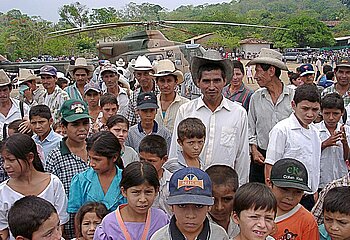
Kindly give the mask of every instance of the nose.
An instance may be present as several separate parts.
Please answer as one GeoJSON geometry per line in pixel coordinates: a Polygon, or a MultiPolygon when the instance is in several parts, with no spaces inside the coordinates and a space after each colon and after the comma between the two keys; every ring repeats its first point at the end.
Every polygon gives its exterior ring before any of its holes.
{"type": "Polygon", "coordinates": [[[218,211],[222,211],[224,208],[224,207],[221,200],[218,200],[215,205],[216,210],[218,211]]]}
{"type": "Polygon", "coordinates": [[[266,226],[266,222],[264,218],[262,217],[261,216],[258,220],[257,225],[259,227],[262,229],[264,229],[266,226]]]}
{"type": "Polygon", "coordinates": [[[195,212],[193,208],[194,208],[194,206],[190,206],[187,212],[186,213],[186,217],[190,219],[195,219],[196,217],[196,216],[195,212]]]}
{"type": "Polygon", "coordinates": [[[91,231],[95,231],[96,227],[95,228],[95,224],[91,223],[89,226],[89,230],[91,231]]]}
{"type": "Polygon", "coordinates": [[[146,198],[144,193],[141,193],[139,200],[139,202],[146,202],[146,198]]]}
{"type": "Polygon", "coordinates": [[[57,240],[61,240],[62,236],[62,233],[60,225],[58,228],[57,226],[57,228],[54,232],[53,237],[54,235],[53,239],[57,240]]]}

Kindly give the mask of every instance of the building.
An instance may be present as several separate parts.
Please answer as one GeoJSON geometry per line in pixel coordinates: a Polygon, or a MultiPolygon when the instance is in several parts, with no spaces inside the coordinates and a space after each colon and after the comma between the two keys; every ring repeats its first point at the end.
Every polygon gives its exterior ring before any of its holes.
{"type": "Polygon", "coordinates": [[[242,56],[246,59],[251,59],[257,56],[262,48],[271,48],[272,43],[269,42],[264,40],[252,38],[248,38],[240,41],[240,46],[238,49],[240,53],[244,52],[244,56],[242,56]]]}

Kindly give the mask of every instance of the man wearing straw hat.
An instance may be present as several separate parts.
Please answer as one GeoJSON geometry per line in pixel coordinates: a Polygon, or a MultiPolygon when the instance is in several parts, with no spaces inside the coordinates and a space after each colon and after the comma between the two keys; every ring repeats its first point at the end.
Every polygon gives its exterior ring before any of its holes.
{"type": "MultiPolygon", "coordinates": [[[[194,82],[201,90],[202,96],[180,106],[175,120],[174,129],[176,129],[179,123],[184,119],[191,117],[199,118],[207,127],[206,132],[205,144],[200,157],[204,163],[204,169],[215,164],[223,164],[233,167],[237,172],[240,178],[238,183],[243,184],[248,181],[249,167],[248,123],[246,110],[239,104],[226,99],[222,94],[222,90],[232,76],[232,65],[228,59],[222,59],[220,53],[214,50],[209,50],[204,53],[203,57],[194,57],[190,67],[194,82]]],[[[177,131],[173,131],[170,153],[170,158],[176,158],[179,148],[177,141],[177,131]]]]}
{"type": "Polygon", "coordinates": [[[20,89],[20,91],[19,100],[24,102],[28,104],[30,107],[36,105],[40,102],[43,102],[45,91],[45,89],[41,88],[39,88],[36,84],[39,79],[40,81],[40,77],[36,76],[31,69],[19,69],[19,74],[17,78],[19,83],[20,89]]]}
{"type": "Polygon", "coordinates": [[[292,109],[291,103],[294,96],[294,90],[289,88],[280,80],[281,70],[288,71],[286,64],[282,60],[282,54],[272,49],[262,48],[259,57],[256,58],[247,63],[248,66],[255,65],[255,73],[254,78],[260,87],[252,96],[250,102],[248,115],[249,133],[249,141],[251,153],[251,159],[250,174],[249,178],[250,182],[258,182],[265,183],[264,170],[264,163],[266,155],[266,151],[269,139],[269,132],[278,122],[290,116],[292,109]]]}

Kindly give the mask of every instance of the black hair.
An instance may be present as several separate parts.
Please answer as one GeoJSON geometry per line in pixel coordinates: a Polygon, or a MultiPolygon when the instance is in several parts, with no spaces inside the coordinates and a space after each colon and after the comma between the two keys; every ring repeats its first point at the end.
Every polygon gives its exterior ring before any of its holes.
{"type": "Polygon", "coordinates": [[[321,110],[326,108],[329,109],[339,109],[342,111],[344,111],[345,107],[344,106],[344,102],[343,98],[337,93],[336,92],[327,94],[322,98],[321,103],[321,110]]]}
{"type": "Polygon", "coordinates": [[[277,67],[270,64],[257,63],[259,64],[256,65],[260,65],[262,69],[266,72],[270,67],[274,67],[275,69],[275,75],[278,79],[280,77],[281,73],[281,69],[277,67]]]}
{"type": "Polygon", "coordinates": [[[100,99],[100,105],[102,109],[106,104],[117,104],[115,105],[120,106],[118,105],[118,101],[116,97],[116,96],[112,95],[114,94],[107,93],[103,95],[102,95],[100,99]]]}
{"type": "MultiPolygon", "coordinates": [[[[14,133],[20,133],[19,128],[21,123],[22,125],[22,123],[26,121],[22,119],[18,119],[13,121],[7,126],[8,131],[10,129],[14,131],[14,133]]],[[[25,135],[27,135],[31,137],[33,134],[32,130],[29,130],[31,131],[25,133],[25,135]]]]}
{"type": "Polygon", "coordinates": [[[178,124],[177,131],[178,139],[180,139],[180,141],[184,141],[186,137],[187,139],[194,138],[205,138],[206,134],[206,128],[202,121],[200,119],[196,118],[187,118],[183,120],[178,124]]]}
{"type": "Polygon", "coordinates": [[[8,223],[11,234],[16,238],[17,236],[21,236],[27,239],[32,239],[33,233],[37,231],[42,224],[54,214],[58,214],[56,210],[52,204],[46,200],[42,198],[34,196],[26,196],[16,201],[10,209],[8,215],[8,223]]]}
{"type": "Polygon", "coordinates": [[[88,69],[84,68],[76,68],[72,71],[73,75],[74,75],[77,70],[81,69],[85,70],[86,74],[89,75],[90,71],[88,69]]]}
{"type": "Polygon", "coordinates": [[[147,183],[155,188],[156,191],[158,191],[160,184],[158,178],[157,170],[155,168],[152,164],[145,162],[136,161],[129,164],[127,166],[123,171],[122,174],[122,178],[120,183],[120,187],[123,187],[125,191],[126,190],[131,187],[138,186],[144,183],[147,183]]]}
{"type": "Polygon", "coordinates": [[[244,76],[245,74],[244,67],[242,63],[242,62],[236,60],[232,60],[232,63],[233,69],[236,68],[240,69],[240,70],[244,76]]]}
{"type": "Polygon", "coordinates": [[[108,129],[110,129],[114,126],[119,123],[124,123],[126,124],[128,129],[129,129],[129,123],[128,119],[123,116],[123,115],[118,114],[113,116],[112,116],[107,120],[106,125],[108,129]]]}
{"type": "Polygon", "coordinates": [[[68,122],[64,119],[62,117],[60,121],[62,126],[67,127],[68,126],[68,122]]]}
{"type": "Polygon", "coordinates": [[[32,163],[34,167],[37,171],[44,172],[44,169],[40,158],[37,151],[37,147],[34,141],[30,136],[23,134],[19,133],[15,133],[4,141],[1,148],[1,151],[6,151],[13,155],[17,158],[17,160],[21,167],[22,169],[22,166],[20,162],[19,163],[19,159],[23,160],[26,164],[27,165],[29,165],[28,159],[28,154],[31,153],[34,155],[34,159],[32,163]]]}
{"type": "MultiPolygon", "coordinates": [[[[176,83],[178,80],[177,76],[173,74],[170,74],[165,76],[172,76],[174,79],[176,83]]],[[[161,76],[157,76],[155,79],[157,83],[158,81],[161,76]]]]}
{"type": "Polygon", "coordinates": [[[238,174],[237,173],[232,167],[225,165],[212,165],[205,171],[209,176],[211,180],[213,185],[228,185],[233,187],[233,191],[236,192],[239,186],[238,174]]]}
{"type": "Polygon", "coordinates": [[[336,187],[329,190],[324,199],[323,207],[323,211],[331,212],[334,213],[338,212],[341,214],[350,215],[350,186],[342,186],[340,187],[336,187]]]}
{"type": "Polygon", "coordinates": [[[102,220],[108,213],[108,211],[106,207],[103,203],[95,202],[88,202],[81,206],[75,216],[74,221],[75,229],[76,239],[78,239],[83,236],[82,235],[81,227],[84,217],[87,213],[92,212],[96,214],[96,216],[102,220]]]}
{"type": "Polygon", "coordinates": [[[112,160],[115,156],[117,158],[115,164],[121,169],[125,168],[124,167],[121,157],[121,146],[118,139],[117,138],[114,134],[108,131],[102,131],[94,134],[89,138],[87,140],[87,151],[92,151],[99,155],[106,157],[108,160],[112,160]]]}
{"type": "Polygon", "coordinates": [[[314,84],[304,84],[302,85],[297,87],[295,91],[295,94],[293,99],[296,105],[302,101],[307,100],[307,101],[315,103],[316,102],[320,103],[321,101],[320,93],[319,92],[317,88],[314,84]]]}
{"type": "Polygon", "coordinates": [[[201,65],[198,70],[198,74],[197,75],[199,79],[198,79],[199,81],[202,77],[202,73],[205,71],[221,70],[221,75],[225,82],[226,76],[226,72],[225,74],[224,67],[220,64],[213,63],[209,63],[207,64],[201,65]]]}
{"type": "Polygon", "coordinates": [[[326,75],[326,79],[328,80],[332,80],[334,78],[335,74],[333,71],[329,71],[324,75],[326,75]]]}
{"type": "Polygon", "coordinates": [[[157,157],[162,158],[166,156],[167,154],[167,145],[166,141],[163,137],[158,135],[152,134],[153,135],[148,135],[143,138],[140,143],[139,148],[139,152],[144,152],[152,154],[155,154],[157,157]]]}
{"type": "Polygon", "coordinates": [[[330,71],[334,71],[333,70],[332,66],[328,65],[324,65],[322,70],[324,74],[325,74],[330,71]]]}
{"type": "Polygon", "coordinates": [[[291,73],[290,77],[289,78],[291,84],[295,84],[292,82],[300,77],[301,76],[297,73],[291,73]]]}
{"type": "Polygon", "coordinates": [[[29,119],[31,120],[34,116],[38,116],[46,119],[49,120],[52,118],[51,112],[50,108],[46,105],[38,105],[31,107],[31,108],[29,112],[29,119]]]}
{"type": "Polygon", "coordinates": [[[274,195],[269,187],[261,183],[253,182],[251,183],[247,183],[238,188],[235,194],[234,201],[234,209],[235,213],[239,216],[242,211],[252,209],[257,210],[262,209],[268,211],[273,211],[277,214],[277,201],[274,195]]]}

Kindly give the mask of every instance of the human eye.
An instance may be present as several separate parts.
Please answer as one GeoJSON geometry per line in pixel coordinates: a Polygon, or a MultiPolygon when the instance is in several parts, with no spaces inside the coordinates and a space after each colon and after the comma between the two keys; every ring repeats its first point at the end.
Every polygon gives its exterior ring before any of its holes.
{"type": "Polygon", "coordinates": [[[184,204],[179,204],[178,207],[181,208],[186,208],[186,205],[184,204]]]}
{"type": "Polygon", "coordinates": [[[198,204],[194,206],[199,209],[200,209],[204,207],[204,205],[198,204]]]}
{"type": "Polygon", "coordinates": [[[233,197],[225,197],[223,198],[225,202],[229,202],[233,200],[233,197]]]}
{"type": "Polygon", "coordinates": [[[212,81],[216,84],[221,82],[221,79],[215,79],[212,81]]]}

